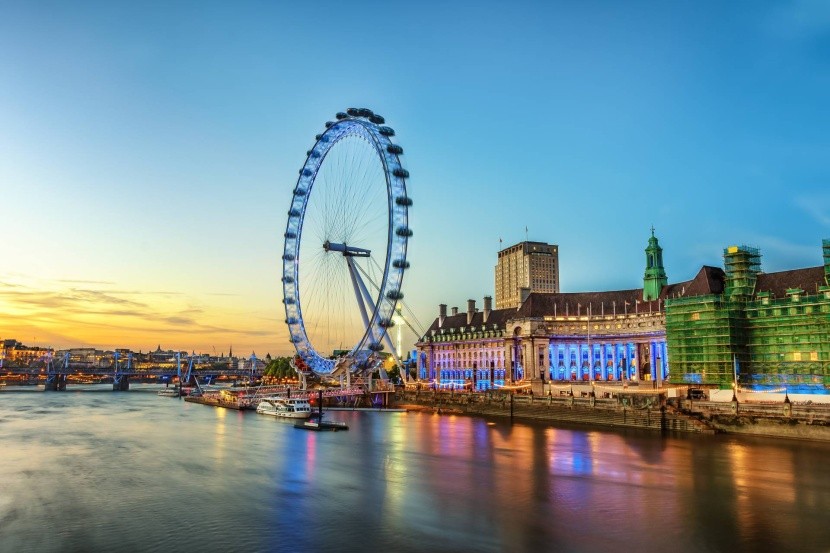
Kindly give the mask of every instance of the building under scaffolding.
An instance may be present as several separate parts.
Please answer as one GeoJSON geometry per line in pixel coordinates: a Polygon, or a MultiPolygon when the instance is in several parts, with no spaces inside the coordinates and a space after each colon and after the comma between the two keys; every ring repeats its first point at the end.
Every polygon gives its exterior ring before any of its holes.
{"type": "Polygon", "coordinates": [[[736,376],[742,384],[830,384],[830,240],[823,240],[824,266],[769,273],[761,273],[760,255],[757,249],[743,246],[724,249],[724,286],[721,294],[668,298],[666,304],[666,334],[673,379],[697,383],[732,383],[736,376]]]}

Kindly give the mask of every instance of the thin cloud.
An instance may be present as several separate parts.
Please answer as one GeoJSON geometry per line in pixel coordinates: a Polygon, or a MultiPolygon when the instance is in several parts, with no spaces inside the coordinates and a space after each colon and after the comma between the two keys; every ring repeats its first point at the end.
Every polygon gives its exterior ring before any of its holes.
{"type": "MultiPolygon", "coordinates": [[[[196,299],[179,292],[143,292],[107,289],[106,282],[67,280],[38,281],[38,288],[6,281],[0,282],[0,302],[5,308],[4,316],[0,322],[0,329],[4,335],[35,336],[48,336],[62,346],[80,346],[86,344],[100,344],[101,340],[114,341],[120,345],[145,341],[148,335],[168,340],[191,341],[187,336],[200,336],[202,340],[214,341],[228,339],[234,342],[259,342],[264,338],[278,340],[279,336],[272,328],[261,329],[255,319],[238,328],[212,325],[209,320],[202,320],[206,312],[196,299]],[[162,298],[183,296],[173,304],[162,298]],[[82,282],[85,286],[71,286],[82,282]]],[[[244,313],[228,313],[231,318],[244,313]]]]}
{"type": "Polygon", "coordinates": [[[59,279],[56,281],[61,283],[76,284],[115,284],[115,282],[111,281],[87,280],[77,279],[79,280],[73,279],[59,279]]]}
{"type": "Polygon", "coordinates": [[[814,220],[823,226],[830,227],[830,194],[814,194],[810,195],[799,195],[794,200],[794,205],[814,220]]]}

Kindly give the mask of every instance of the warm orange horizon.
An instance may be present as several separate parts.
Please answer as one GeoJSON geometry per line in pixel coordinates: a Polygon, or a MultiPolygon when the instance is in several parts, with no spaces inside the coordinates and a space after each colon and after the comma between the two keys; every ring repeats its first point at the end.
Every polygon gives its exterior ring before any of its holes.
{"type": "Polygon", "coordinates": [[[162,349],[190,350],[207,353],[227,353],[231,346],[240,356],[255,352],[259,355],[290,355],[293,351],[284,326],[278,318],[279,304],[264,308],[251,305],[253,299],[237,294],[186,293],[178,290],[147,292],[127,289],[112,281],[60,280],[33,279],[17,275],[0,281],[0,309],[5,315],[0,321],[0,338],[15,339],[27,345],[53,348],[92,347],[105,349],[126,348],[136,351],[146,351],[161,345],[162,349]]]}

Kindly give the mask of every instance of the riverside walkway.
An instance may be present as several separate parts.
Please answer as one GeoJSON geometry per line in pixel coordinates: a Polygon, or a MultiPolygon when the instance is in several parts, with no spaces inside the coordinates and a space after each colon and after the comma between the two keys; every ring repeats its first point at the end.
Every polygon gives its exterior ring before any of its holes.
{"type": "Polygon", "coordinates": [[[466,392],[410,388],[396,392],[396,401],[399,406],[411,409],[426,409],[441,413],[454,413],[551,423],[564,423],[600,427],[637,428],[661,432],[724,433],[830,441],[830,405],[798,403],[717,402],[685,399],[685,394],[669,398],[669,388],[662,389],[609,387],[610,391],[597,390],[592,394],[589,386],[577,386],[573,392],[562,390],[561,394],[534,395],[507,390],[484,392],[466,392]]]}

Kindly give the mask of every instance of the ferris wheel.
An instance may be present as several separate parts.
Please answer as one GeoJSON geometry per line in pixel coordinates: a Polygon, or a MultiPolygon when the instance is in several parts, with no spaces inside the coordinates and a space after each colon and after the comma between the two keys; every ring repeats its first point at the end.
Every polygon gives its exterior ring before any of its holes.
{"type": "Polygon", "coordinates": [[[307,369],[319,375],[332,375],[338,359],[348,359],[350,370],[369,369],[386,347],[395,355],[387,330],[394,325],[395,305],[403,297],[401,287],[405,270],[409,268],[407,245],[412,232],[408,224],[408,209],[413,204],[405,189],[409,173],[401,165],[402,148],[390,140],[395,134],[382,117],[365,108],[351,108],[325,124],[326,128],[309,151],[293,192],[284,239],[282,284],[289,338],[307,369]]]}

